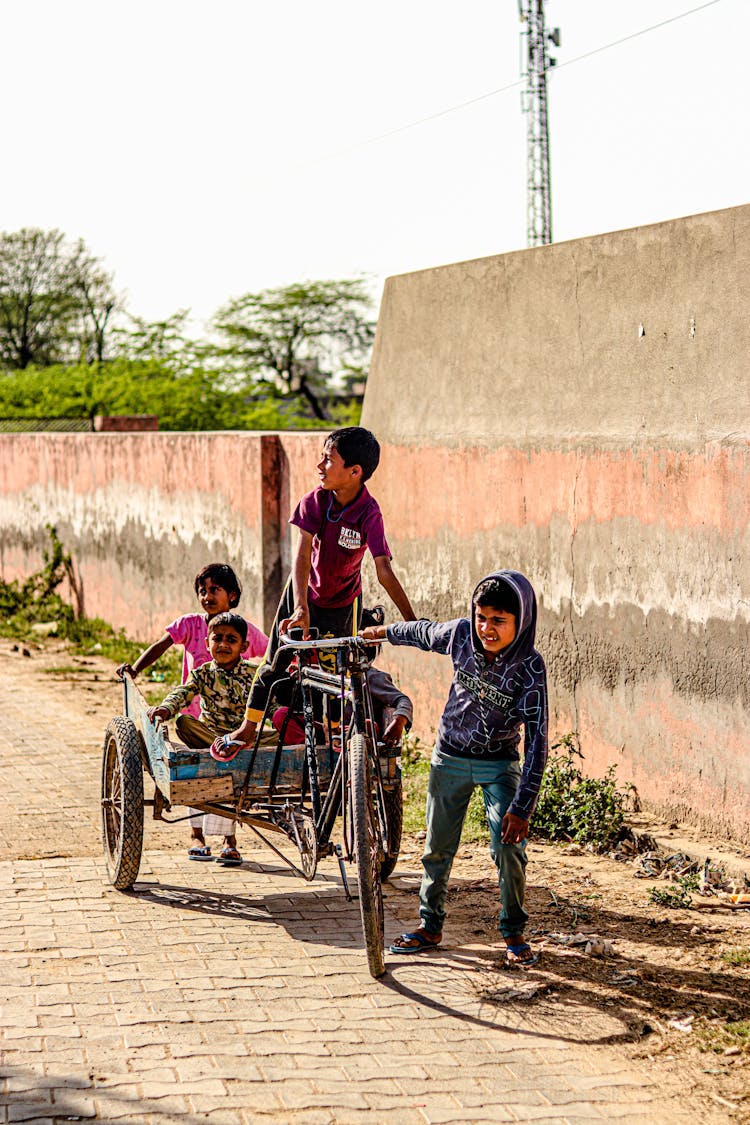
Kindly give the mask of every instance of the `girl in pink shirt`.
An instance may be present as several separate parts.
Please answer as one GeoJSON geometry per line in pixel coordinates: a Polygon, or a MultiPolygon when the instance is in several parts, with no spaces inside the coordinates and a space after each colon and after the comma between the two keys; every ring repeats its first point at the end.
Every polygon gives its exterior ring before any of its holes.
{"type": "MultiPolygon", "coordinates": [[[[131,665],[126,663],[118,667],[117,672],[128,671],[135,678],[140,672],[154,663],[174,644],[182,645],[184,650],[181,683],[185,683],[191,670],[211,660],[207,645],[208,623],[217,614],[233,610],[240,600],[241,588],[235,572],[228,564],[214,563],[206,566],[195,577],[194,588],[203,612],[183,615],[170,623],[162,637],[142,653],[131,665]]],[[[248,620],[247,646],[242,653],[242,658],[264,657],[268,643],[268,636],[248,620]]],[[[185,712],[199,717],[200,712],[200,700],[197,696],[185,712]]]]}

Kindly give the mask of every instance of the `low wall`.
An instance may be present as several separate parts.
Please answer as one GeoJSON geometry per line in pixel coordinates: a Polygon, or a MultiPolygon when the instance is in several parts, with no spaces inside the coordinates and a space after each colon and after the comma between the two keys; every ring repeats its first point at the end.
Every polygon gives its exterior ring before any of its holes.
{"type": "Polygon", "coordinates": [[[87,615],[101,617],[140,640],[154,640],[175,616],[195,609],[194,574],[209,561],[227,561],[236,569],[243,586],[242,609],[251,620],[269,625],[275,611],[282,577],[289,564],[288,498],[290,489],[306,490],[315,484],[314,470],[319,434],[201,433],[94,434],[0,434],[0,571],[6,580],[32,571],[39,565],[47,538],[46,525],[53,524],[79,568],[87,615]]]}

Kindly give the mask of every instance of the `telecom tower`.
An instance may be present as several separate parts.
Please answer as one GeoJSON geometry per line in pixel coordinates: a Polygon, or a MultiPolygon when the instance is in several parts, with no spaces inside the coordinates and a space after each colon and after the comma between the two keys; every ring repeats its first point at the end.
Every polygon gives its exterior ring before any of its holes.
{"type": "Polygon", "coordinates": [[[522,108],[528,119],[528,157],[527,238],[529,246],[543,245],[552,242],[551,219],[551,192],[549,138],[547,107],[547,72],[557,61],[549,55],[549,41],[559,48],[561,31],[557,27],[549,34],[545,32],[544,0],[518,0],[519,14],[522,24],[522,76],[527,83],[522,95],[522,108]]]}

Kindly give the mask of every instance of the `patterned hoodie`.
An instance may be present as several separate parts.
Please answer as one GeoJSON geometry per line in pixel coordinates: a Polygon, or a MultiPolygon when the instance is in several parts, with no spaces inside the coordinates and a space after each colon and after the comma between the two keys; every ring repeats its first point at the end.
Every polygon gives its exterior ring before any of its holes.
{"type": "Polygon", "coordinates": [[[547,692],[545,663],[535,646],[537,607],[533,587],[525,576],[513,570],[499,570],[487,576],[505,582],[517,596],[520,609],[515,640],[493,659],[487,659],[474,626],[473,599],[469,617],[442,623],[425,620],[395,623],[387,627],[387,640],[395,645],[406,645],[451,656],[454,674],[437,733],[436,749],[448,755],[486,760],[519,760],[520,729],[524,728],[524,762],[518,790],[508,811],[524,819],[530,818],[536,804],[547,757],[547,692]]]}

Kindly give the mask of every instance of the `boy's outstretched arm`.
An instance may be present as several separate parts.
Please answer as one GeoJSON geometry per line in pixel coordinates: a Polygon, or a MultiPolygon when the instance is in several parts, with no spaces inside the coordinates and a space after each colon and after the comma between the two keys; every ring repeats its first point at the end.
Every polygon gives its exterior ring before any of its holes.
{"type": "Polygon", "coordinates": [[[120,675],[127,670],[134,677],[138,676],[139,672],[156,662],[174,643],[170,634],[165,632],[161,638],[139,655],[132,665],[126,662],[116,667],[116,674],[120,675]]]}
{"type": "Polygon", "coordinates": [[[158,718],[165,721],[174,717],[180,710],[191,702],[199,692],[199,686],[195,678],[195,670],[193,670],[185,683],[171,690],[158,706],[149,708],[148,716],[152,723],[158,718]]]}
{"type": "Polygon", "coordinates": [[[390,558],[385,554],[374,559],[378,580],[380,584],[386,591],[399,610],[404,620],[415,620],[416,616],[409,600],[401,584],[392,569],[390,558]]]}
{"type": "Polygon", "coordinates": [[[300,538],[294,561],[292,573],[292,583],[294,602],[294,610],[290,617],[286,618],[279,623],[279,633],[287,633],[289,628],[302,627],[305,639],[309,634],[309,618],[308,591],[311,563],[313,540],[312,534],[300,528],[300,538]]]}

